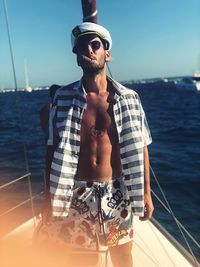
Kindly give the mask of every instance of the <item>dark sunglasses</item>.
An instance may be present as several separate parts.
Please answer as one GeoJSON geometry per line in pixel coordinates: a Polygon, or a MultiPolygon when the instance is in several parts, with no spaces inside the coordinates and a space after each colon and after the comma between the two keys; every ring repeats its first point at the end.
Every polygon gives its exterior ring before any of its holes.
{"type": "Polygon", "coordinates": [[[79,41],[75,48],[76,52],[83,52],[87,50],[88,49],[88,45],[90,45],[93,51],[97,51],[102,45],[100,41],[96,40],[89,42],[83,42],[79,41]]]}

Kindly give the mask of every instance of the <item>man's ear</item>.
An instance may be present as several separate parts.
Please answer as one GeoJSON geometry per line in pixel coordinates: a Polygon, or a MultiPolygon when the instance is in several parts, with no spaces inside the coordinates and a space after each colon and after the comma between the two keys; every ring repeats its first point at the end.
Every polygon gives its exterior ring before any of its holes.
{"type": "Polygon", "coordinates": [[[111,60],[111,58],[110,51],[106,50],[105,51],[105,58],[106,62],[110,62],[111,60]]]}

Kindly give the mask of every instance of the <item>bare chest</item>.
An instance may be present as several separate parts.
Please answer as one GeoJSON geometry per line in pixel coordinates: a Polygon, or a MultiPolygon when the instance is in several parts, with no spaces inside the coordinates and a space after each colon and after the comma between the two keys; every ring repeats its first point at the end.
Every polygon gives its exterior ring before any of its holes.
{"type": "Polygon", "coordinates": [[[116,128],[113,113],[113,105],[111,100],[110,102],[108,95],[101,96],[89,95],[87,98],[87,105],[83,115],[81,126],[81,137],[85,139],[90,137],[93,138],[99,138],[105,136],[103,135],[108,135],[113,138],[116,134],[116,128]]]}

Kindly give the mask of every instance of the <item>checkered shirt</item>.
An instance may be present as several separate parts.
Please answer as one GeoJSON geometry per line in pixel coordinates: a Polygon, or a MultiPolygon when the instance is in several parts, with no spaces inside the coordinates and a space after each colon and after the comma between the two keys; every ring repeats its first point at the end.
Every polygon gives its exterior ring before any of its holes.
{"type": "MultiPolygon", "coordinates": [[[[56,146],[51,167],[50,182],[51,201],[53,212],[53,216],[63,217],[68,215],[69,210],[73,193],[74,180],[77,170],[78,161],[80,152],[80,135],[81,121],[86,105],[86,94],[81,80],[63,87],[57,90],[49,118],[49,134],[47,142],[48,145],[52,145],[56,146]]],[[[138,95],[135,91],[128,89],[109,77],[106,78],[112,83],[114,91],[114,97],[113,112],[118,134],[120,149],[120,155],[125,185],[128,189],[132,210],[135,215],[143,216],[144,212],[144,155],[143,151],[145,146],[149,145],[152,141],[146,118],[138,95]]]]}

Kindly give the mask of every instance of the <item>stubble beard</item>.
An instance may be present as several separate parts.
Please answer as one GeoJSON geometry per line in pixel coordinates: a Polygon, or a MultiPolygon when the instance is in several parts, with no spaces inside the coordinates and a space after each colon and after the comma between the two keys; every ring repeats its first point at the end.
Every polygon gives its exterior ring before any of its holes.
{"type": "Polygon", "coordinates": [[[96,58],[90,58],[86,56],[81,56],[79,59],[79,64],[81,67],[84,73],[84,74],[91,75],[95,75],[99,73],[104,69],[106,61],[105,58],[105,56],[100,59],[98,63],[95,59],[96,58]]]}

